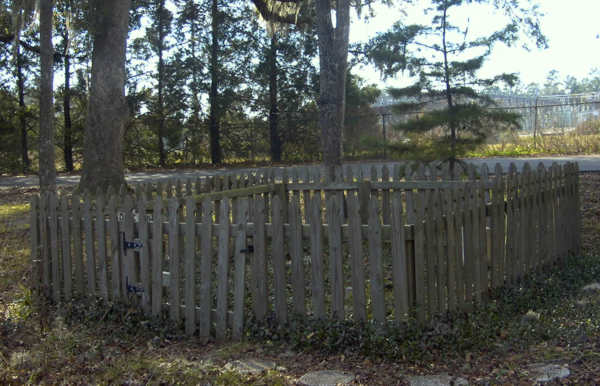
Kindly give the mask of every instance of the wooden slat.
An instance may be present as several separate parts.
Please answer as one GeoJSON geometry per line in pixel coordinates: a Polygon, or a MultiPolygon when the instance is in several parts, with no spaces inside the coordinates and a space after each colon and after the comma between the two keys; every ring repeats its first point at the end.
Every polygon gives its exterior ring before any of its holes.
{"type": "Polygon", "coordinates": [[[61,293],[60,266],[60,263],[58,235],[58,214],[57,210],[58,202],[57,197],[55,193],[50,193],[49,204],[49,212],[50,248],[52,271],[52,297],[55,302],[60,301],[61,293]]]}
{"type": "Polygon", "coordinates": [[[277,320],[281,323],[285,323],[287,319],[286,288],[285,270],[283,232],[282,204],[282,200],[279,195],[274,195],[272,202],[272,249],[271,253],[274,278],[274,282],[275,312],[277,320]]]}
{"type": "Polygon", "coordinates": [[[32,264],[32,275],[31,282],[32,288],[39,291],[41,287],[41,273],[40,248],[39,225],[39,197],[35,195],[31,198],[30,205],[30,217],[29,221],[30,225],[30,260],[32,264]]]}
{"type": "Polygon", "coordinates": [[[350,228],[350,235],[349,239],[352,271],[352,284],[353,306],[355,321],[360,322],[366,321],[366,306],[364,265],[362,249],[362,235],[358,196],[351,194],[348,199],[348,217],[350,228]]]}
{"type": "Polygon", "coordinates": [[[151,247],[149,242],[148,219],[145,211],[146,205],[146,196],[145,194],[140,197],[137,203],[138,217],[138,237],[143,247],[139,248],[140,266],[141,296],[141,305],[146,315],[151,315],[151,301],[150,297],[151,291],[151,275],[150,252],[151,247]]]}
{"type": "Polygon", "coordinates": [[[178,217],[179,203],[176,198],[172,198],[169,200],[168,211],[168,245],[169,267],[169,305],[170,303],[169,313],[170,319],[177,323],[181,322],[180,301],[180,267],[179,222],[178,217]]]}
{"type": "Polygon", "coordinates": [[[470,268],[472,280],[473,299],[477,304],[481,304],[482,300],[482,292],[484,279],[483,276],[487,274],[487,261],[486,251],[481,249],[481,245],[486,242],[480,238],[486,237],[485,228],[485,223],[480,215],[480,211],[483,206],[484,197],[482,193],[482,188],[478,180],[474,180],[471,191],[470,204],[470,209],[472,225],[471,264],[470,268]]]}
{"type": "Polygon", "coordinates": [[[212,200],[206,199],[202,203],[202,216],[201,239],[201,256],[200,279],[200,306],[201,312],[199,320],[199,335],[202,339],[206,339],[210,337],[212,298],[211,290],[212,284],[212,228],[214,208],[212,200]]]}
{"type": "MultiPolygon", "coordinates": [[[[186,199],[185,212],[185,227],[184,235],[185,239],[184,254],[184,269],[185,279],[184,292],[185,314],[185,328],[186,334],[190,335],[194,334],[196,329],[195,312],[195,276],[196,270],[195,261],[196,231],[195,226],[196,218],[195,214],[196,206],[196,202],[194,198],[188,195],[186,199]]],[[[188,190],[191,191],[191,187],[188,181],[188,190]]]]}
{"type": "MultiPolygon", "coordinates": [[[[414,237],[411,242],[407,243],[407,260],[408,282],[409,299],[411,308],[415,306],[415,290],[416,286],[415,281],[415,248],[414,237]]],[[[406,207],[405,211],[406,215],[406,223],[414,226],[416,223],[416,216],[413,193],[411,189],[405,190],[405,203],[406,207]]],[[[410,170],[408,170],[405,178],[409,181],[412,177],[410,170]]]]}
{"type": "Polygon", "coordinates": [[[111,268],[111,295],[112,299],[116,300],[121,298],[125,295],[122,291],[121,280],[122,275],[121,272],[122,265],[121,261],[122,237],[119,232],[119,228],[118,215],[116,205],[117,196],[113,194],[113,195],[109,197],[108,210],[109,224],[107,233],[109,234],[110,240],[111,268]]]}
{"type": "MultiPolygon", "coordinates": [[[[387,225],[391,223],[391,196],[390,189],[382,189],[382,214],[383,224],[387,225]]],[[[384,165],[382,169],[382,183],[390,183],[390,172],[388,166],[384,165]]]]}
{"type": "Polygon", "coordinates": [[[263,197],[258,197],[254,202],[254,223],[255,227],[254,232],[254,255],[252,264],[253,298],[254,313],[257,320],[264,321],[267,313],[267,302],[268,298],[267,291],[266,250],[265,213],[265,202],[263,197]]]}
{"type": "MultiPolygon", "coordinates": [[[[415,220],[414,260],[415,278],[415,303],[417,320],[422,323],[426,320],[427,311],[426,296],[426,286],[425,265],[426,252],[425,227],[424,218],[420,216],[414,218],[415,220]]],[[[425,203],[419,195],[415,195],[414,198],[415,211],[420,212],[425,203]]]]}
{"type": "Polygon", "coordinates": [[[372,200],[369,205],[369,263],[372,312],[374,321],[380,324],[385,323],[386,315],[384,296],[383,275],[382,256],[381,225],[379,215],[379,207],[376,200],[372,200]]]}
{"type": "Polygon", "coordinates": [[[363,224],[367,224],[369,215],[368,209],[369,207],[369,203],[371,199],[371,183],[368,181],[362,181],[359,185],[358,195],[359,201],[359,206],[361,222],[363,224]]]}
{"type": "Polygon", "coordinates": [[[529,205],[529,164],[525,162],[521,175],[520,187],[521,193],[520,201],[521,247],[522,248],[521,253],[522,260],[521,264],[521,275],[528,274],[531,256],[530,254],[531,250],[529,244],[531,241],[530,237],[529,218],[530,214],[529,205]]]}
{"type": "Polygon", "coordinates": [[[437,274],[437,245],[438,241],[435,223],[435,204],[433,192],[424,192],[424,196],[426,200],[425,224],[426,240],[426,267],[427,299],[429,315],[430,317],[438,311],[438,296],[437,283],[438,279],[437,274]]]}
{"type": "Polygon", "coordinates": [[[104,209],[104,197],[98,192],[96,199],[96,210],[95,233],[95,237],[97,248],[98,278],[98,282],[99,296],[105,300],[109,300],[108,275],[108,264],[106,248],[106,233],[104,209]]]}
{"type": "Polygon", "coordinates": [[[531,236],[530,240],[531,256],[532,258],[531,271],[537,270],[540,262],[539,233],[538,225],[539,227],[539,187],[538,174],[536,169],[532,167],[530,178],[530,220],[529,220],[531,236]]]}
{"type": "Polygon", "coordinates": [[[402,193],[399,191],[395,191],[392,196],[392,204],[391,208],[392,212],[391,220],[392,226],[392,271],[394,294],[394,315],[397,322],[408,320],[409,314],[408,282],[407,265],[407,261],[405,249],[405,235],[402,208],[402,193]]]}
{"type": "Polygon", "coordinates": [[[463,251],[464,255],[463,270],[463,278],[465,291],[464,298],[465,299],[464,306],[467,310],[471,309],[473,300],[474,268],[474,254],[473,247],[474,229],[472,221],[472,192],[473,188],[471,182],[465,186],[463,204],[463,251]]]}
{"type": "MultiPolygon", "coordinates": [[[[309,190],[306,190],[302,191],[302,199],[304,211],[303,215],[304,215],[305,222],[308,223],[308,214],[310,206],[310,192],[309,190]]],[[[309,171],[307,167],[303,167],[301,170],[300,177],[302,180],[303,184],[308,184],[310,180],[310,178],[309,171]]]]}
{"type": "Polygon", "coordinates": [[[556,204],[556,163],[553,163],[549,171],[549,209],[548,207],[549,215],[549,223],[550,228],[549,233],[550,242],[549,245],[550,253],[550,257],[551,263],[554,263],[557,257],[556,232],[556,226],[557,222],[556,218],[556,204]]]}
{"type": "Polygon", "coordinates": [[[222,225],[219,231],[218,238],[218,244],[217,279],[216,307],[217,311],[215,323],[216,338],[221,341],[226,337],[228,303],[227,301],[228,293],[229,253],[230,253],[229,242],[230,233],[229,200],[225,199],[220,202],[219,223],[222,225]]]}
{"type": "Polygon", "coordinates": [[[539,240],[540,254],[540,264],[544,270],[547,266],[549,253],[548,248],[549,241],[548,237],[547,203],[547,178],[546,169],[541,161],[538,165],[538,169],[539,197],[539,230],[540,236],[539,240]]]}
{"type": "Polygon", "coordinates": [[[305,305],[305,294],[304,255],[302,245],[302,220],[300,210],[300,201],[298,195],[294,195],[289,205],[290,233],[289,232],[290,254],[292,263],[292,275],[293,311],[298,315],[305,315],[306,310],[305,305]]]}
{"type": "Polygon", "coordinates": [[[445,213],[446,209],[443,204],[442,196],[440,190],[436,190],[434,193],[434,212],[436,235],[437,240],[436,261],[437,291],[438,304],[437,311],[440,315],[444,313],[448,310],[448,302],[447,298],[448,288],[448,265],[447,236],[446,221],[447,213],[445,213]]]}
{"type": "Polygon", "coordinates": [[[162,280],[163,246],[163,229],[162,200],[157,198],[154,202],[153,211],[152,236],[153,235],[151,252],[152,254],[151,276],[152,286],[151,298],[152,310],[152,315],[156,317],[161,315],[163,291],[162,280]]]}
{"type": "Polygon", "coordinates": [[[321,219],[321,198],[319,194],[315,194],[311,200],[310,213],[309,217],[310,225],[311,259],[311,275],[312,305],[313,314],[317,318],[321,318],[325,317],[325,299],[323,273],[322,238],[321,219]]]}
{"type": "MultiPolygon", "coordinates": [[[[81,224],[80,201],[79,195],[73,194],[71,201],[72,225],[73,253],[74,267],[75,287],[80,294],[85,293],[84,275],[83,252],[81,229],[81,224]]],[[[40,241],[42,240],[40,233],[40,241]]]]}
{"type": "Polygon", "coordinates": [[[342,212],[342,203],[340,195],[332,195],[327,202],[327,221],[329,225],[328,232],[329,262],[329,283],[331,287],[332,301],[332,318],[342,320],[345,318],[344,305],[344,285],[343,274],[342,251],[342,242],[341,225],[343,213],[342,212]]]}
{"type": "MultiPolygon", "coordinates": [[[[488,254],[488,234],[490,237],[490,245],[492,233],[488,233],[487,229],[491,224],[486,215],[486,210],[488,206],[490,197],[489,191],[484,187],[481,180],[475,181],[475,192],[474,215],[477,219],[476,230],[478,233],[478,244],[474,246],[477,252],[476,263],[476,285],[475,289],[476,293],[476,300],[480,305],[485,303],[488,295],[488,286],[490,282],[490,254],[488,254]]],[[[493,213],[495,207],[492,204],[493,213]]]]}
{"type": "Polygon", "coordinates": [[[465,309],[465,294],[466,290],[465,281],[465,272],[464,268],[465,260],[465,240],[464,236],[465,230],[464,222],[465,214],[464,206],[465,196],[465,191],[463,188],[459,188],[453,191],[454,205],[456,215],[455,216],[456,235],[457,247],[456,252],[457,256],[456,281],[456,286],[457,306],[459,310],[465,309]]]}
{"type": "Polygon", "coordinates": [[[457,299],[457,289],[458,285],[457,268],[459,266],[457,248],[457,239],[458,237],[456,225],[456,207],[454,201],[454,190],[448,189],[443,191],[446,210],[445,222],[447,238],[447,269],[448,285],[447,289],[448,303],[448,310],[452,312],[456,311],[458,302],[457,299]]]}
{"type": "Polygon", "coordinates": [[[507,222],[505,201],[506,189],[506,180],[501,177],[505,174],[500,164],[497,164],[495,170],[496,178],[498,181],[498,206],[499,226],[498,245],[500,249],[499,255],[500,259],[499,261],[500,265],[499,269],[500,273],[500,285],[504,285],[507,277],[507,265],[506,258],[507,252],[506,245],[507,229],[506,220],[507,222]]]}
{"type": "Polygon", "coordinates": [[[249,205],[247,197],[236,201],[236,217],[235,222],[240,225],[235,235],[234,254],[235,273],[234,274],[234,299],[233,318],[232,337],[236,340],[242,340],[244,322],[246,278],[246,261],[247,239],[246,223],[249,221],[249,205]]]}
{"type": "Polygon", "coordinates": [[[125,197],[122,208],[124,219],[121,244],[122,251],[121,255],[123,259],[122,265],[123,269],[122,274],[123,274],[122,279],[123,293],[126,295],[127,301],[132,301],[134,294],[127,286],[136,286],[139,280],[135,270],[134,253],[133,249],[129,249],[125,250],[124,245],[124,241],[133,241],[134,237],[133,201],[131,196],[127,194],[125,197]]]}
{"type": "Polygon", "coordinates": [[[62,266],[64,285],[64,293],[65,301],[70,301],[72,298],[72,269],[71,246],[69,220],[70,214],[69,216],[68,200],[66,196],[62,196],[60,201],[61,221],[61,234],[62,244],[61,248],[62,254],[62,266]]]}
{"type": "Polygon", "coordinates": [[[526,239],[525,236],[525,232],[523,228],[524,206],[524,193],[522,185],[522,174],[515,174],[515,212],[516,212],[514,224],[515,226],[515,248],[516,260],[514,265],[515,269],[515,277],[516,281],[520,281],[523,275],[523,271],[525,256],[525,248],[524,244],[526,239]]]}
{"type": "Polygon", "coordinates": [[[84,230],[85,234],[86,259],[87,293],[88,296],[96,296],[96,274],[93,232],[92,218],[90,204],[91,199],[88,196],[84,198],[83,207],[84,230]]]}

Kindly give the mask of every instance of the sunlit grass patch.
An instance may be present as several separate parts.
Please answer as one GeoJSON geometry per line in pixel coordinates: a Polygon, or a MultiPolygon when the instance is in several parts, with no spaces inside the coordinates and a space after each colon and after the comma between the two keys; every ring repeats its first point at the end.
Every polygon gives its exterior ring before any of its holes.
{"type": "Polygon", "coordinates": [[[7,204],[0,205],[0,217],[10,216],[14,216],[23,215],[28,213],[30,207],[29,203],[9,203],[7,204]]]}
{"type": "Polygon", "coordinates": [[[4,234],[8,232],[27,230],[29,226],[29,211],[30,205],[27,203],[16,203],[12,202],[10,203],[0,204],[0,244],[2,244],[2,239],[8,237],[4,234]]]}

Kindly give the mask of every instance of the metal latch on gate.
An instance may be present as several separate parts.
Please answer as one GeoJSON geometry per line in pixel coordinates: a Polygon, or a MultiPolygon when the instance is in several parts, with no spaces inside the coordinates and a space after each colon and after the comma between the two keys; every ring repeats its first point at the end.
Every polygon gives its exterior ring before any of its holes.
{"type": "Polygon", "coordinates": [[[126,250],[131,249],[137,250],[142,248],[143,247],[143,243],[137,239],[135,239],[132,241],[128,241],[125,239],[125,235],[126,234],[122,233],[124,251],[128,251],[126,250]]]}
{"type": "Polygon", "coordinates": [[[129,284],[127,275],[126,278],[126,288],[128,293],[139,294],[137,293],[142,293],[144,292],[143,288],[141,288],[137,286],[129,284]]]}
{"type": "Polygon", "coordinates": [[[242,249],[241,248],[240,253],[252,253],[254,252],[254,248],[253,245],[249,245],[244,249],[242,249]]]}

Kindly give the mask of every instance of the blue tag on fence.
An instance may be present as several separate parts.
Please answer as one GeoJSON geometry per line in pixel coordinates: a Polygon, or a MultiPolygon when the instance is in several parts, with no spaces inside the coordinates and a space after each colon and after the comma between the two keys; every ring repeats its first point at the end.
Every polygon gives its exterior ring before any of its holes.
{"type": "Polygon", "coordinates": [[[125,236],[123,232],[123,247],[126,252],[129,249],[139,249],[143,247],[143,243],[136,239],[132,241],[129,241],[125,240],[125,236]]]}

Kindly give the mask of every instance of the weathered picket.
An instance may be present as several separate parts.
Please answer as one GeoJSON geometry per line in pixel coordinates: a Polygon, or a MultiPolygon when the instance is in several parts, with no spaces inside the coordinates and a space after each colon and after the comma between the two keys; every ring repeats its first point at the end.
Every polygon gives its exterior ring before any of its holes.
{"type": "Polygon", "coordinates": [[[138,186],[133,196],[121,192],[59,198],[51,194],[31,200],[31,244],[36,278],[57,303],[83,296],[97,296],[105,300],[124,301],[141,308],[148,316],[165,314],[176,323],[182,323],[187,334],[199,334],[201,338],[240,339],[247,319],[262,321],[272,312],[278,322],[285,325],[291,315],[378,323],[401,322],[414,318],[422,323],[450,311],[468,311],[486,301],[490,289],[515,284],[532,270],[542,269],[579,249],[578,166],[571,164],[549,168],[525,166],[519,174],[513,164],[506,175],[498,165],[492,174],[485,168],[457,168],[451,176],[449,170],[419,165],[397,165],[391,170],[349,166],[339,170],[336,182],[323,183],[318,167],[224,175],[217,178],[199,179],[138,186]]]}

